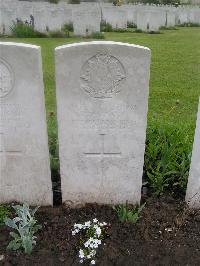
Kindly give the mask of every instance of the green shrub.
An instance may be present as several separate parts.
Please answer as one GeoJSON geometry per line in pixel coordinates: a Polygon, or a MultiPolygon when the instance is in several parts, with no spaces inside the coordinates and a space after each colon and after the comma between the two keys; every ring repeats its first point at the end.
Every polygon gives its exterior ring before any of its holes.
{"type": "Polygon", "coordinates": [[[30,38],[35,37],[35,33],[34,28],[30,25],[26,24],[22,22],[19,23],[15,22],[14,22],[12,26],[11,27],[12,34],[14,37],[25,38],[30,38]]]}
{"type": "Polygon", "coordinates": [[[113,30],[112,25],[108,23],[104,22],[102,22],[101,25],[101,32],[112,32],[113,30]]]}
{"type": "Polygon", "coordinates": [[[121,222],[130,222],[135,223],[139,220],[140,216],[141,213],[145,205],[146,204],[141,205],[140,207],[136,206],[135,207],[126,205],[121,204],[116,206],[115,205],[114,209],[117,213],[118,218],[120,221],[121,222]]]}
{"type": "Polygon", "coordinates": [[[150,31],[147,33],[152,34],[161,34],[161,32],[159,31],[150,31]]]}
{"type": "Polygon", "coordinates": [[[45,34],[38,31],[35,31],[32,25],[27,24],[22,22],[13,22],[13,24],[10,28],[13,36],[15,37],[22,38],[27,38],[42,37],[46,37],[46,35],[45,34]]]}
{"type": "Polygon", "coordinates": [[[69,0],[69,4],[80,4],[80,0],[69,0]]]}
{"type": "Polygon", "coordinates": [[[58,4],[60,0],[48,0],[49,3],[58,4]]]}
{"type": "Polygon", "coordinates": [[[135,29],[135,32],[138,33],[142,33],[144,32],[140,29],[135,29]]]}
{"type": "Polygon", "coordinates": [[[135,23],[131,22],[128,21],[127,24],[127,28],[137,28],[137,25],[135,23]]]}
{"type": "Polygon", "coordinates": [[[172,26],[166,27],[168,26],[163,26],[159,28],[161,29],[159,30],[176,30],[178,29],[174,26],[172,26]]]}
{"type": "Polygon", "coordinates": [[[93,32],[90,36],[91,38],[96,39],[104,39],[105,37],[103,33],[99,32],[93,32]]]}
{"type": "Polygon", "coordinates": [[[74,31],[73,24],[74,23],[68,23],[64,24],[64,25],[62,29],[64,32],[68,33],[69,32],[73,32],[74,31]]]}
{"type": "Polygon", "coordinates": [[[187,22],[189,23],[185,23],[178,25],[181,27],[200,27],[200,24],[199,23],[195,23],[187,22]]]}
{"type": "Polygon", "coordinates": [[[145,156],[144,171],[144,178],[148,186],[152,191],[156,195],[161,195],[165,193],[176,195],[181,197],[184,195],[187,183],[187,179],[189,171],[191,154],[191,144],[190,139],[188,134],[183,130],[166,125],[162,127],[158,125],[155,125],[148,128],[147,135],[145,156]]]}
{"type": "Polygon", "coordinates": [[[4,205],[0,205],[0,225],[3,225],[4,221],[4,219],[8,217],[9,216],[11,212],[10,211],[10,206],[4,205]]]}

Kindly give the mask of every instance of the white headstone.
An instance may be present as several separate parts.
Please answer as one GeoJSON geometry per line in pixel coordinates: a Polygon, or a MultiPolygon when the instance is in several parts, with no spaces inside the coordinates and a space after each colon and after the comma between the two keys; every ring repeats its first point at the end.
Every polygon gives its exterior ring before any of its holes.
{"type": "Polygon", "coordinates": [[[166,25],[168,27],[174,27],[176,23],[176,16],[175,12],[169,10],[168,12],[167,10],[166,16],[167,14],[166,25]]]}
{"type": "Polygon", "coordinates": [[[141,195],[142,178],[145,144],[149,81],[150,49],[140,46],[122,43],[99,41],[94,42],[70,44],[56,48],[56,69],[58,118],[62,192],[63,202],[74,205],[90,202],[105,203],[124,203],[128,201],[132,203],[139,203],[141,195]]]}
{"type": "Polygon", "coordinates": [[[100,32],[101,14],[99,9],[95,9],[93,8],[87,9],[84,7],[80,6],[80,7],[73,10],[73,19],[74,35],[81,36],[85,36],[89,35],[94,32],[100,32]]]}
{"type": "Polygon", "coordinates": [[[113,28],[117,28],[126,29],[127,27],[128,16],[127,15],[127,11],[121,7],[115,6],[111,6],[113,7],[104,7],[102,10],[103,14],[103,18],[105,22],[111,24],[113,28]]]}
{"type": "Polygon", "coordinates": [[[41,56],[39,47],[25,44],[10,43],[0,42],[0,203],[9,202],[26,202],[32,205],[52,205],[52,190],[50,170],[45,113],[41,56]]]}
{"type": "Polygon", "coordinates": [[[190,207],[196,208],[200,208],[200,102],[199,105],[197,117],[196,127],[194,140],[193,149],[190,169],[188,181],[186,196],[186,200],[188,203],[190,207]]]}
{"type": "Polygon", "coordinates": [[[166,14],[165,12],[160,10],[156,10],[154,7],[152,10],[144,10],[142,9],[138,10],[137,17],[137,28],[142,30],[145,31],[159,31],[159,29],[161,26],[165,26],[166,22],[166,14]]]}

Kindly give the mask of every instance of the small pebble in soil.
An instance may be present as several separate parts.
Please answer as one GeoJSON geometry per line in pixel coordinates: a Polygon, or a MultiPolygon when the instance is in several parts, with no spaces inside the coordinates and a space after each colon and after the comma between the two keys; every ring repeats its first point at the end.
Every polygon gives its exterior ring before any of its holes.
{"type": "Polygon", "coordinates": [[[0,255],[0,261],[3,261],[5,257],[4,255],[0,255]]]}

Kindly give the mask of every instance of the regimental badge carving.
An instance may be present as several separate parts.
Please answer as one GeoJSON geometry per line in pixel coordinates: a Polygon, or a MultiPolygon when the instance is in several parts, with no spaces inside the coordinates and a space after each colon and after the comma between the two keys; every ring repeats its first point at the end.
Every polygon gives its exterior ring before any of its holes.
{"type": "Polygon", "coordinates": [[[92,97],[97,98],[112,98],[115,94],[120,92],[122,88],[122,83],[126,77],[125,70],[121,62],[116,58],[107,54],[97,54],[89,59],[83,66],[81,72],[81,88],[92,97]]]}
{"type": "Polygon", "coordinates": [[[13,76],[11,68],[4,60],[0,59],[0,98],[2,98],[8,95],[12,89],[13,87],[13,76]]]}

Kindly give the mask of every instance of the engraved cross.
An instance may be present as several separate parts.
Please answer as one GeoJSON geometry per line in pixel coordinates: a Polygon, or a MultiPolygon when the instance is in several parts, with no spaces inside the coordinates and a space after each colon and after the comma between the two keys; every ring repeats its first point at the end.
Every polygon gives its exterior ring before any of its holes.
{"type": "Polygon", "coordinates": [[[88,156],[93,156],[91,157],[96,156],[102,158],[115,156],[119,157],[121,154],[121,152],[105,152],[105,134],[100,134],[101,138],[101,151],[95,152],[85,152],[84,154],[88,156]]]}

